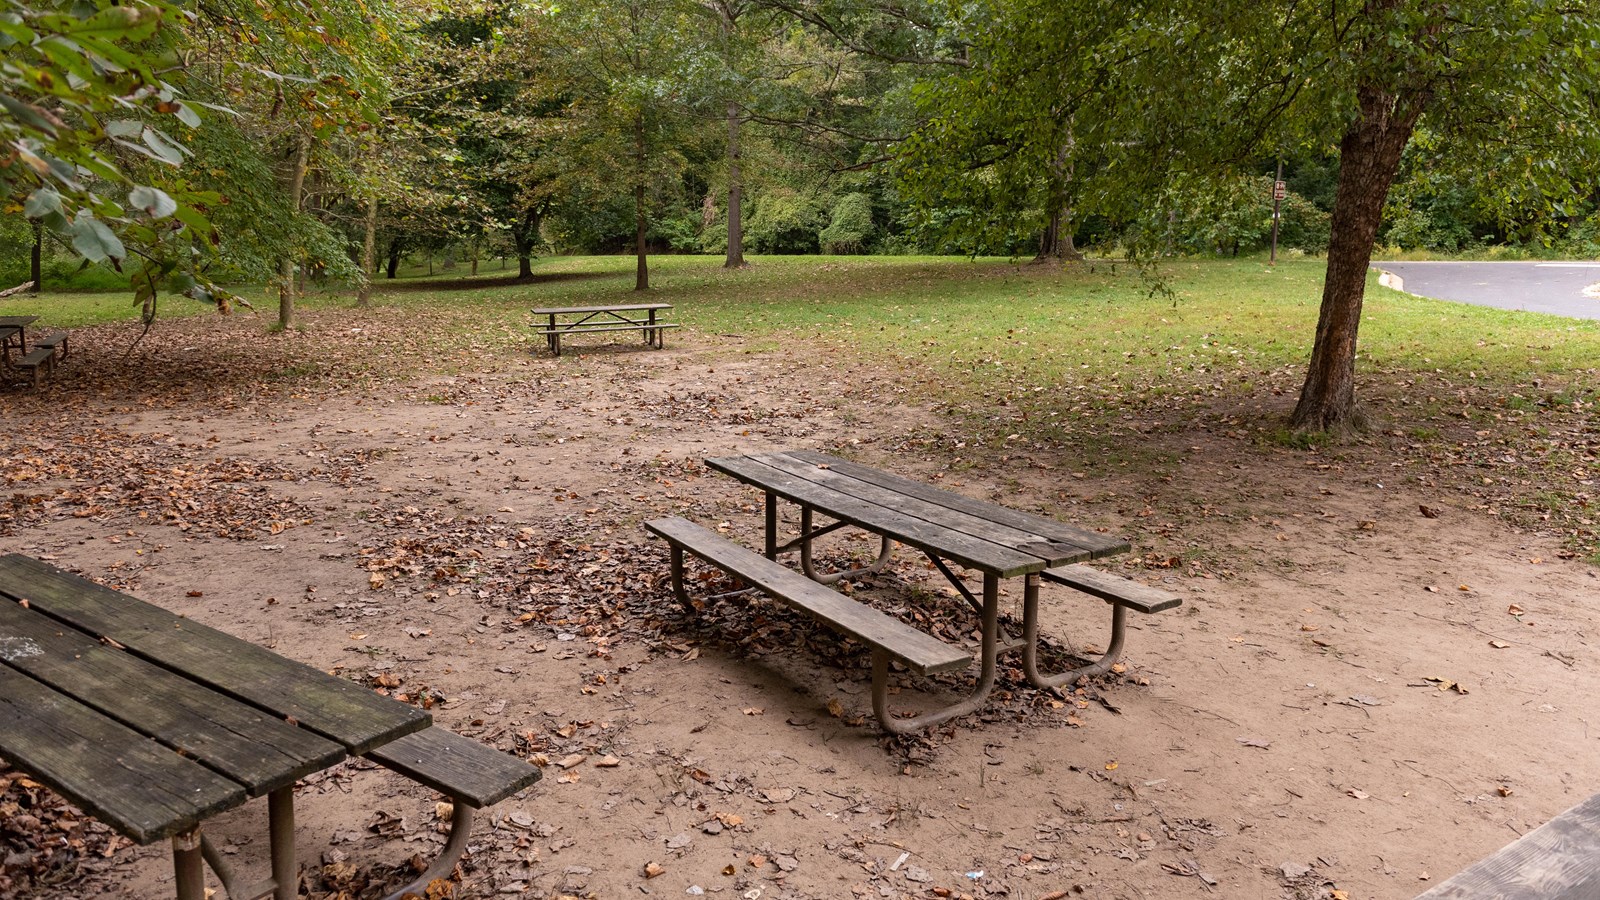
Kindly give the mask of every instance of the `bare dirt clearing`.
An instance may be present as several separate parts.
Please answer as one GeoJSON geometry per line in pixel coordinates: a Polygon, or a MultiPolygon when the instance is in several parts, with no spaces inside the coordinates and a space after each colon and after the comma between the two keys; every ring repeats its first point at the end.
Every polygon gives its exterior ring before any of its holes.
{"type": "MultiPolygon", "coordinates": [[[[431,707],[438,723],[547,764],[545,781],[485,818],[456,897],[710,896],[755,898],[1046,897],[1408,898],[1600,788],[1587,700],[1600,688],[1591,633],[1600,629],[1600,580],[1552,534],[1514,531],[1448,478],[1398,464],[1394,446],[1367,444],[1316,453],[1265,446],[1234,424],[1251,411],[1198,409],[1179,423],[1130,427],[1095,446],[967,439],[965,425],[907,385],[912,376],[806,346],[752,355],[736,338],[685,334],[664,352],[581,348],[559,360],[488,349],[443,360],[467,371],[356,379],[410,353],[415,313],[373,313],[361,333],[340,324],[287,340],[261,337],[255,324],[169,322],[129,364],[116,361],[131,331],[95,328],[73,336],[76,362],[39,394],[5,393],[0,551],[34,554],[287,655],[431,707]],[[814,446],[977,496],[1128,536],[1136,550],[1108,566],[1182,595],[1181,609],[1133,623],[1125,672],[1059,701],[1006,671],[990,709],[912,741],[881,738],[867,716],[866,654],[773,607],[719,603],[698,622],[680,615],[664,581],[666,555],[637,525],[662,512],[682,515],[755,546],[760,533],[759,497],[699,465],[704,456],[814,446]],[[1140,452],[1102,456],[1120,440],[1140,452]]],[[[371,897],[412,855],[441,840],[432,793],[379,770],[351,764],[303,786],[300,843],[309,897],[371,897]]],[[[51,807],[12,773],[5,796],[3,897],[168,896],[171,876],[164,848],[132,848],[51,807]],[[78,847],[42,841],[22,816],[55,820],[78,847]]],[[[971,627],[927,565],[902,552],[894,570],[857,593],[969,642],[971,627]]],[[[1104,607],[1046,588],[1047,629],[1068,651],[1104,641],[1104,607]]],[[[266,855],[260,810],[252,805],[207,827],[247,861],[266,855]]],[[[837,540],[833,560],[870,553],[871,541],[837,540]]]]}

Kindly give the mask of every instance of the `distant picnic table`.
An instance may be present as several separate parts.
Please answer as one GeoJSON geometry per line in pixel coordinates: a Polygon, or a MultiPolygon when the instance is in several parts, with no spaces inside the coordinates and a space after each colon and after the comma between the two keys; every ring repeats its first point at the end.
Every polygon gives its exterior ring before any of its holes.
{"type": "Polygon", "coordinates": [[[555,357],[561,355],[561,340],[564,336],[625,331],[642,331],[646,346],[653,345],[658,349],[664,348],[664,329],[679,327],[677,323],[658,321],[658,312],[673,308],[669,303],[645,303],[532,309],[532,315],[546,319],[544,325],[535,325],[536,334],[546,338],[548,348],[555,357]]]}
{"type": "Polygon", "coordinates": [[[177,900],[205,900],[205,864],[217,874],[230,898],[298,898],[293,791],[296,781],[360,754],[455,799],[450,838],[438,861],[394,899],[449,874],[467,844],[472,809],[496,802],[539,779],[538,767],[432,725],[428,713],[23,555],[0,556],[0,756],[138,844],[172,839],[177,900]],[[256,884],[242,884],[230,864],[199,831],[202,821],[260,795],[268,798],[271,877],[256,884]]]}
{"type": "Polygon", "coordinates": [[[680,601],[688,604],[681,553],[690,552],[873,648],[873,706],[881,727],[895,733],[914,731],[980,708],[995,683],[998,655],[1021,649],[1023,673],[1035,687],[1053,688],[1108,669],[1122,653],[1125,609],[1151,613],[1179,605],[1179,598],[1155,588],[1084,566],[1080,562],[1129,551],[1126,540],[956,493],[819,452],[800,450],[705,459],[705,465],[765,492],[764,557],[752,553],[705,529],[681,519],[655,520],[645,526],[673,546],[672,579],[680,601]],[[896,541],[921,551],[977,614],[981,624],[980,673],[977,688],[967,700],[913,718],[894,718],[887,710],[887,670],[890,657],[923,675],[970,666],[970,654],[821,585],[874,572],[886,566],[896,541]],[[1113,606],[1112,639],[1102,659],[1062,673],[1046,674],[1038,667],[1040,582],[1049,581],[1109,602],[1113,606]],[[812,544],[818,537],[851,525],[881,537],[878,559],[865,567],[832,573],[818,572],[812,557],[812,544]],[[999,619],[999,594],[1004,579],[1023,578],[1023,635],[1007,635],[999,619]],[[782,543],[779,530],[779,501],[794,503],[800,508],[799,536],[782,543]],[[982,575],[981,599],[953,572],[952,563],[982,575]],[[800,573],[776,564],[779,555],[799,550],[800,573]],[[821,526],[815,522],[818,512],[833,521],[821,526]]]}

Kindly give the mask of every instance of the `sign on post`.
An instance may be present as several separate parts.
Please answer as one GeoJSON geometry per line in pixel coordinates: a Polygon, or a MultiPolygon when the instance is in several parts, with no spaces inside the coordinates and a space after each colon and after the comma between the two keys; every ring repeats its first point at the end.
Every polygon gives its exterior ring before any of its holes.
{"type": "Polygon", "coordinates": [[[1280,180],[1274,181],[1273,192],[1273,199],[1280,201],[1286,198],[1286,182],[1280,180]]]}

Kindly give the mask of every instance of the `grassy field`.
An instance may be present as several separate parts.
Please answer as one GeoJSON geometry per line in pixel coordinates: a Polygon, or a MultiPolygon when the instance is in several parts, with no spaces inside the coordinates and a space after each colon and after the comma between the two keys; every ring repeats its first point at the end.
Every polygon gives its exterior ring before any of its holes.
{"type": "MultiPolygon", "coordinates": [[[[702,346],[707,358],[784,349],[829,359],[918,397],[962,425],[963,439],[1001,448],[1012,438],[1072,443],[1158,473],[1169,464],[1140,435],[1197,428],[1234,430],[1261,446],[1316,447],[1319,442],[1285,432],[1283,421],[1303,378],[1320,300],[1322,261],[1296,258],[1269,268],[1263,259],[1172,261],[1150,272],[1105,260],[1061,270],[994,259],[815,257],[759,257],[751,269],[730,273],[709,257],[655,257],[650,300],[674,303],[672,318],[686,327],[668,342],[702,346]]],[[[1484,501],[1527,523],[1554,514],[1586,555],[1600,549],[1592,514],[1600,323],[1425,300],[1382,288],[1370,283],[1362,327],[1358,391],[1395,453],[1417,469],[1482,479],[1484,467],[1504,501],[1484,501]]],[[[349,293],[315,292],[301,301],[307,332],[341,340],[347,322],[365,316],[368,334],[424,342],[423,352],[344,354],[340,372],[367,383],[483,366],[483,351],[514,353],[531,348],[529,307],[637,301],[629,257],[541,259],[534,283],[516,284],[490,265],[476,280],[455,273],[378,282],[373,312],[355,312],[349,293]]],[[[129,297],[113,294],[49,294],[0,300],[0,314],[37,313],[48,326],[75,327],[137,318],[129,297]]],[[[284,360],[261,377],[282,384],[332,376],[324,358],[295,358],[316,340],[276,345],[284,360]]],[[[276,298],[258,288],[240,291],[256,309],[238,313],[267,333],[276,323],[276,298]]],[[[176,297],[161,307],[165,318],[213,315],[209,307],[176,297]]],[[[562,362],[581,366],[581,353],[562,362]]]]}

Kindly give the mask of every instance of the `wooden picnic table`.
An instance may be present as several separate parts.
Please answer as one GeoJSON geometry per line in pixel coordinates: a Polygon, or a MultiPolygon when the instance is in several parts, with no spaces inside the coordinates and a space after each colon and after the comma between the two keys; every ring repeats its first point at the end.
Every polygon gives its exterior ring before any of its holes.
{"type": "Polygon", "coordinates": [[[564,335],[638,330],[643,333],[645,344],[664,348],[664,329],[679,327],[676,323],[658,321],[658,312],[674,308],[669,303],[642,303],[532,309],[531,314],[547,319],[536,333],[546,338],[548,347],[554,357],[561,354],[560,342],[564,335]]]}
{"type": "Polygon", "coordinates": [[[293,787],[296,780],[335,765],[349,756],[374,752],[430,726],[430,714],[334,676],[30,558],[16,554],[0,557],[0,755],[140,845],[172,839],[178,900],[204,900],[204,862],[218,873],[232,898],[272,896],[285,900],[299,896],[294,839],[293,787]],[[199,831],[203,820],[261,795],[268,798],[272,878],[241,890],[228,865],[199,831]]]}
{"type": "Polygon", "coordinates": [[[12,316],[0,316],[0,349],[8,363],[10,350],[15,341],[20,354],[27,355],[27,341],[26,328],[38,320],[38,315],[14,315],[12,316]]]}
{"type": "Polygon", "coordinates": [[[1176,606],[1179,600],[1161,592],[1074,564],[1130,550],[1125,540],[963,495],[815,451],[799,450],[705,459],[705,465],[765,492],[765,555],[769,560],[798,549],[803,574],[823,583],[876,571],[887,564],[895,541],[921,550],[979,615],[981,623],[981,672],[975,694],[954,706],[910,720],[892,722],[881,712],[883,679],[875,673],[873,690],[883,726],[892,731],[909,731],[977,709],[994,684],[998,653],[1022,649],[1024,674],[1035,687],[1055,687],[1091,673],[1104,671],[1121,651],[1124,607],[1129,604],[1147,613],[1176,606]],[[1114,603],[1112,644],[1103,661],[1055,675],[1042,674],[1037,665],[1040,584],[1043,579],[1067,585],[1114,603]],[[817,572],[810,547],[818,537],[849,525],[879,535],[882,543],[877,560],[863,568],[833,573],[817,572]],[[1001,581],[1023,577],[1023,636],[1014,639],[1000,626],[998,608],[1001,581]],[[780,543],[778,512],[780,500],[800,506],[799,535],[780,543]],[[982,574],[982,599],[974,595],[951,568],[951,562],[982,574]],[[818,512],[834,521],[819,527],[813,522],[818,512]],[[1122,588],[1109,584],[1113,578],[1128,585],[1122,588]]]}

